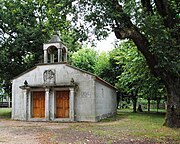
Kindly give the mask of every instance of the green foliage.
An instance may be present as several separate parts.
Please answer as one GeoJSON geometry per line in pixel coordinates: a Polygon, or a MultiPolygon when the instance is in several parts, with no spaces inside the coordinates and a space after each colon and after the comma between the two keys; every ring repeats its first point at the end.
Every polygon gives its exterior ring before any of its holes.
{"type": "Polygon", "coordinates": [[[97,59],[98,55],[96,51],[92,48],[83,47],[85,48],[81,49],[78,51],[72,54],[72,64],[77,67],[86,71],[93,73],[95,72],[95,66],[97,59]]]}
{"type": "Polygon", "coordinates": [[[165,88],[159,79],[154,77],[151,73],[146,63],[145,59],[139,51],[138,51],[136,46],[131,41],[127,41],[123,43],[122,42],[119,46],[118,56],[116,56],[116,60],[117,60],[119,65],[123,65],[122,66],[123,71],[122,74],[118,76],[119,81],[116,84],[116,86],[120,91],[125,93],[131,96],[133,92],[134,93],[137,92],[136,95],[142,98],[159,99],[157,98],[161,99],[166,95],[165,90],[165,88]]]}
{"type": "Polygon", "coordinates": [[[102,75],[100,74],[104,72],[102,71],[106,71],[104,69],[109,67],[109,61],[106,53],[104,52],[102,52],[98,57],[95,67],[95,73],[98,75],[102,75]]]}
{"type": "Polygon", "coordinates": [[[178,31],[177,28],[171,29],[168,28],[163,25],[162,19],[159,15],[155,15],[153,16],[146,16],[143,23],[142,28],[146,35],[148,40],[150,43],[150,49],[152,53],[158,56],[159,64],[158,62],[158,67],[162,68],[160,69],[168,68],[168,71],[178,76],[180,71],[180,70],[179,63],[180,65],[179,57],[179,53],[177,53],[179,50],[179,45],[174,37],[172,37],[172,33],[175,33],[172,31],[178,31]],[[153,30],[152,28],[153,26],[153,30]]]}
{"type": "Polygon", "coordinates": [[[104,53],[101,53],[98,58],[97,62],[95,66],[95,73],[102,78],[114,86],[115,86],[116,82],[118,81],[117,77],[122,73],[122,68],[121,68],[122,66],[118,64],[116,59],[114,58],[119,55],[118,51],[120,50],[118,49],[113,49],[113,50],[107,53],[108,54],[104,53]]]}

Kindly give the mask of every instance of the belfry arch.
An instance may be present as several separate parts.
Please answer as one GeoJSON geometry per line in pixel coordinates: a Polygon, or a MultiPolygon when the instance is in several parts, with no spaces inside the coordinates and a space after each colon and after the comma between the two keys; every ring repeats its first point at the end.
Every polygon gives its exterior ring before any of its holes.
{"type": "Polygon", "coordinates": [[[54,46],[50,46],[50,48],[49,46],[47,50],[48,54],[48,62],[52,63],[57,62],[58,62],[58,49],[54,46]]]}
{"type": "Polygon", "coordinates": [[[67,62],[67,53],[68,51],[66,47],[61,41],[58,35],[54,35],[49,42],[44,44],[43,46],[44,54],[44,63],[48,63],[51,62],[49,63],[62,62],[67,62]]]}

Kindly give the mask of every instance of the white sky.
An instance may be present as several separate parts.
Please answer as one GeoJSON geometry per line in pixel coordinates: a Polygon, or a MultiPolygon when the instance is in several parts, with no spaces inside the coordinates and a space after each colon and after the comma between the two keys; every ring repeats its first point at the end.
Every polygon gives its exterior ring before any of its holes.
{"type": "Polygon", "coordinates": [[[117,40],[114,33],[110,33],[112,34],[108,34],[110,35],[104,40],[99,41],[96,46],[95,49],[100,52],[100,53],[104,51],[107,52],[113,49],[115,46],[114,45],[116,40],[117,42],[117,40]]]}

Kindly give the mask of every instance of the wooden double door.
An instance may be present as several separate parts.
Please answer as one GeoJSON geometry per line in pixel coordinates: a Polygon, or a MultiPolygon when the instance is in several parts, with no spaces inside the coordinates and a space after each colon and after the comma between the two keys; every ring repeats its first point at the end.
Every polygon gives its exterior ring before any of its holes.
{"type": "Polygon", "coordinates": [[[56,91],[56,118],[69,118],[69,91],[56,91]]]}
{"type": "MultiPolygon", "coordinates": [[[[69,91],[56,91],[55,93],[55,97],[56,99],[54,105],[55,103],[56,114],[56,118],[69,118],[69,91]]],[[[45,118],[45,92],[43,91],[35,91],[33,92],[32,93],[32,117],[35,118],[45,118]]]]}

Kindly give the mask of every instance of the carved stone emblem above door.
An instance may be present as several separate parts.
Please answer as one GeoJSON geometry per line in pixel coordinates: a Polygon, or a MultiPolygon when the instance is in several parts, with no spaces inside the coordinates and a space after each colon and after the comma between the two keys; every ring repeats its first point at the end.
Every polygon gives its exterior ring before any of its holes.
{"type": "Polygon", "coordinates": [[[55,70],[53,69],[48,69],[50,70],[45,70],[43,74],[43,75],[44,84],[48,84],[46,85],[51,84],[49,85],[55,84],[55,70]]]}

